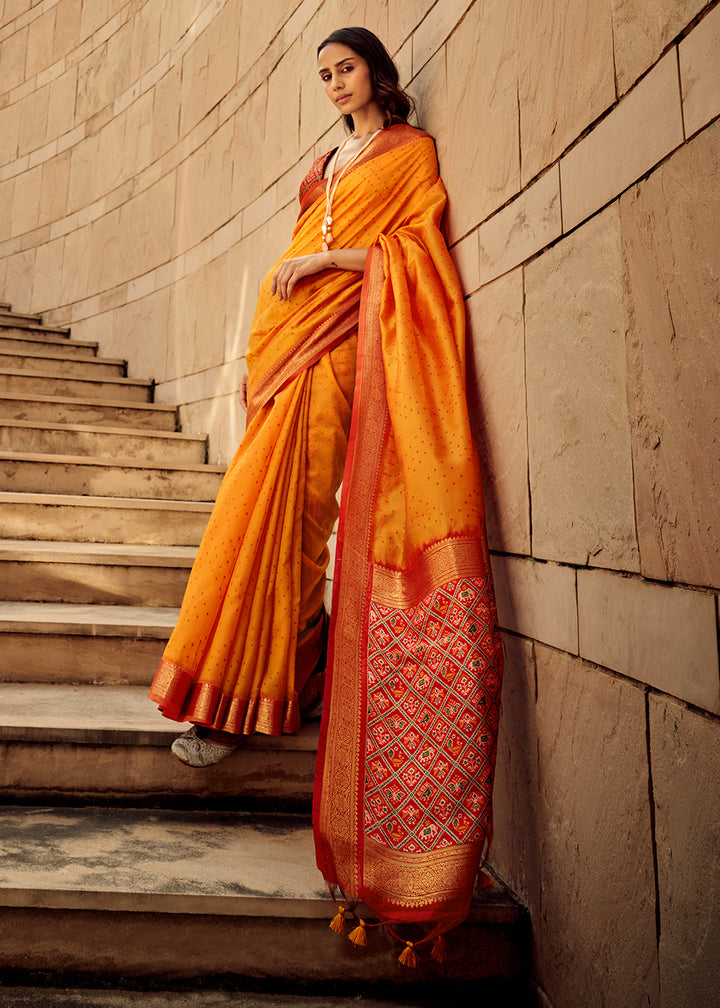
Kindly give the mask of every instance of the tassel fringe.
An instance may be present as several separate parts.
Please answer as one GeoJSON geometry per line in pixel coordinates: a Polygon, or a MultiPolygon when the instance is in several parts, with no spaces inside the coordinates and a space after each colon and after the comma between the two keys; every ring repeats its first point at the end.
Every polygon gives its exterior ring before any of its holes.
{"type": "Polygon", "coordinates": [[[338,912],[329,925],[330,929],[339,934],[346,934],[346,929],[345,918],[346,908],[341,906],[338,907],[338,912]]]}
{"type": "Polygon", "coordinates": [[[359,922],[357,927],[349,934],[349,940],[355,945],[363,947],[367,946],[367,935],[365,921],[358,917],[359,922]]]}
{"type": "Polygon", "coordinates": [[[444,963],[447,959],[447,954],[446,943],[444,935],[440,933],[434,941],[431,955],[433,959],[439,963],[444,963]]]}
{"type": "Polygon", "coordinates": [[[403,965],[409,968],[416,968],[418,964],[417,956],[414,950],[414,943],[408,941],[405,948],[404,948],[399,957],[399,962],[403,965]]]}

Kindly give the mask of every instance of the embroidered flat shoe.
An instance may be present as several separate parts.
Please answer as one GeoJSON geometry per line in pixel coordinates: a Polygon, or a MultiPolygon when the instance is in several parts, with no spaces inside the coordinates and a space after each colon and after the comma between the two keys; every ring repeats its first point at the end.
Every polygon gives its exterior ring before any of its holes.
{"type": "Polygon", "coordinates": [[[229,745],[215,743],[198,735],[197,728],[194,724],[187,732],[175,739],[171,747],[171,752],[184,764],[193,767],[207,767],[218,763],[237,750],[240,743],[229,745]]]}

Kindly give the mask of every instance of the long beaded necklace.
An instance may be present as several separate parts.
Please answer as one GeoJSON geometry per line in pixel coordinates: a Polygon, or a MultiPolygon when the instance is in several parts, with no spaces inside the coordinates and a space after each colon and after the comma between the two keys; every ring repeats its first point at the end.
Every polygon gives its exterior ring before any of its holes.
{"type": "Polygon", "coordinates": [[[326,191],[325,212],[322,225],[322,251],[328,251],[333,240],[332,229],[333,220],[332,215],[332,203],[338,184],[345,173],[378,134],[382,132],[382,128],[370,134],[365,141],[353,156],[343,167],[335,179],[333,179],[336,163],[346,144],[353,138],[353,133],[340,145],[332,158],[329,168],[326,191]]]}

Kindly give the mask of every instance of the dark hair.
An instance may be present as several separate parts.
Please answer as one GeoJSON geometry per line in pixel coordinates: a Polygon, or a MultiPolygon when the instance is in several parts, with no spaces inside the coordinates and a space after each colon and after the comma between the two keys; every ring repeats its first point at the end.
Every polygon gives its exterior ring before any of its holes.
{"type": "MultiPolygon", "coordinates": [[[[370,30],[360,27],[348,27],[334,31],[317,47],[317,56],[329,44],[344,44],[365,60],[369,66],[374,98],[384,115],[384,128],[399,123],[405,123],[414,109],[413,99],[400,87],[398,70],[381,41],[370,30]]],[[[342,115],[347,128],[352,132],[354,123],[351,115],[342,115]]]]}

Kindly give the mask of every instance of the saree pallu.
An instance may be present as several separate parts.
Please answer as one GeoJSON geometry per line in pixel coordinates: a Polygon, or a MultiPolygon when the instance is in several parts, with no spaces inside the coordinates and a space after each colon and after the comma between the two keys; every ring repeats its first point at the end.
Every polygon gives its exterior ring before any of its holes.
{"type": "Polygon", "coordinates": [[[402,126],[407,143],[395,150],[390,166],[379,156],[373,162],[380,189],[405,206],[406,219],[398,229],[383,232],[370,250],[363,282],[353,415],[344,478],[335,573],[329,661],[314,798],[314,827],[318,865],[333,890],[339,889],[351,907],[364,904],[384,923],[420,922],[429,941],[467,916],[476,877],[492,836],[492,792],[499,714],[502,654],[486,538],[479,465],[469,425],[465,393],[465,330],[462,292],[441,231],[446,195],[438,175],[434,145],[426,135],[402,126]]]}

